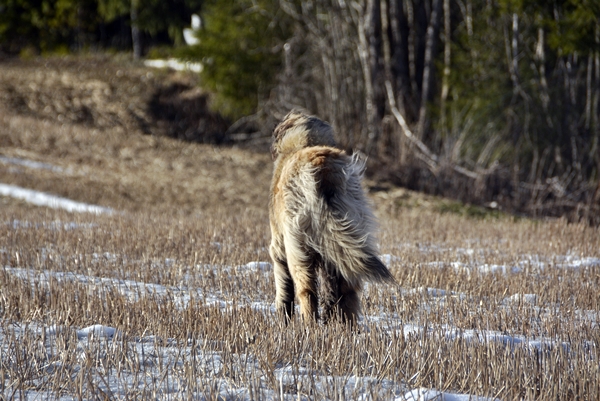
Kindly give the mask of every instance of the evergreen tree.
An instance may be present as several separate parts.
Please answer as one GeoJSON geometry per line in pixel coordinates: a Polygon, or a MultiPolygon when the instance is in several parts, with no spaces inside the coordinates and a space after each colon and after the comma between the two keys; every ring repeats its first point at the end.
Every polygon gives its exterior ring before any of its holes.
{"type": "Polygon", "coordinates": [[[197,35],[200,41],[199,45],[182,50],[180,54],[187,58],[200,59],[204,66],[202,73],[202,85],[213,91],[217,95],[217,106],[221,112],[235,118],[255,112],[260,100],[266,97],[275,84],[277,75],[281,67],[283,46],[287,38],[291,36],[292,24],[289,17],[280,10],[278,0],[209,0],[204,3],[202,12],[203,28],[197,35]]]}
{"type": "Polygon", "coordinates": [[[95,45],[100,38],[99,27],[120,19],[146,35],[153,36],[166,31],[175,44],[182,44],[182,29],[189,25],[192,14],[197,12],[201,9],[202,0],[40,0],[1,0],[0,5],[0,49],[10,53],[16,53],[24,47],[33,47],[40,51],[53,51],[60,47],[65,47],[72,50],[78,50],[87,45],[95,45]]]}
{"type": "Polygon", "coordinates": [[[39,51],[51,51],[61,46],[76,45],[84,41],[88,33],[97,23],[94,0],[57,0],[53,1],[47,0],[3,0],[0,4],[0,49],[10,52],[17,52],[24,47],[30,46],[35,48],[39,51]]]}

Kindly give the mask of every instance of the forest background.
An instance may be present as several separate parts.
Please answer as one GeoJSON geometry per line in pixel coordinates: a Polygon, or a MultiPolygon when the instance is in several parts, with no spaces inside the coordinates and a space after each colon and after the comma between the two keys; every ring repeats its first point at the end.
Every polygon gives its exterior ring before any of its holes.
{"type": "Polygon", "coordinates": [[[276,121],[292,108],[302,108],[332,123],[342,147],[369,155],[370,173],[375,179],[492,208],[536,216],[565,216],[573,220],[600,224],[600,3],[596,0],[363,0],[166,0],[0,0],[0,56],[5,57],[98,52],[131,51],[134,58],[177,57],[202,63],[199,85],[211,94],[211,107],[226,123],[216,136],[195,125],[185,139],[204,142],[265,144],[276,121]],[[192,47],[184,45],[183,30],[190,25],[191,14],[199,14],[202,24],[194,33],[200,42],[192,47]]]}

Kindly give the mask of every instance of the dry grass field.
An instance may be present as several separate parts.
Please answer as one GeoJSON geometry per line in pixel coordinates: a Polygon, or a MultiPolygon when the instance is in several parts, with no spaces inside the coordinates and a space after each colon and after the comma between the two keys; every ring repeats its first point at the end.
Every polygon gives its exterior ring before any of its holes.
{"type": "Polygon", "coordinates": [[[558,220],[536,221],[486,211],[380,184],[367,183],[380,222],[379,249],[399,285],[367,286],[362,298],[364,309],[357,333],[337,324],[304,326],[297,320],[285,328],[273,313],[274,288],[268,251],[267,193],[272,167],[269,155],[233,148],[183,142],[146,132],[131,115],[144,119],[146,96],[157,85],[191,78],[107,60],[95,61],[97,74],[76,61],[40,61],[0,63],[0,120],[0,182],[113,209],[113,213],[71,213],[0,195],[0,399],[42,400],[67,399],[189,399],[306,400],[337,399],[457,400],[480,399],[523,400],[600,400],[600,236],[599,229],[558,220]],[[77,120],[76,105],[95,99],[86,118],[77,120]],[[103,88],[101,95],[81,89],[94,86],[103,88]],[[118,83],[110,81],[122,69],[118,83]],[[67,106],[56,112],[60,99],[67,106]]]}

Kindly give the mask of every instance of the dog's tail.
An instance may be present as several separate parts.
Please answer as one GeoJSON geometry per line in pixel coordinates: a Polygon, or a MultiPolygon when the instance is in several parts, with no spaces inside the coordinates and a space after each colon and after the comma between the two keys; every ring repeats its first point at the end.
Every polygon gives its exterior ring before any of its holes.
{"type": "Polygon", "coordinates": [[[305,148],[306,155],[310,162],[298,172],[297,179],[307,195],[304,199],[302,205],[297,205],[302,211],[296,227],[303,226],[305,245],[322,256],[325,266],[332,268],[353,286],[359,287],[363,279],[374,281],[394,282],[393,276],[377,255],[376,241],[374,234],[376,228],[375,219],[361,185],[361,181],[365,166],[365,162],[355,155],[351,157],[338,149],[327,147],[305,148]]]}

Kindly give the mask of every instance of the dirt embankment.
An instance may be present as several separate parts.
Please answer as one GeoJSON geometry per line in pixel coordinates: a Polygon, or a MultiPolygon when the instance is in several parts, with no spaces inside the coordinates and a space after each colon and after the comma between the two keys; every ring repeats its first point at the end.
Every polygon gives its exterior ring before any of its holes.
{"type": "Polygon", "coordinates": [[[180,213],[226,207],[236,209],[265,208],[271,169],[270,158],[265,154],[211,145],[223,142],[228,122],[208,109],[209,96],[197,88],[195,75],[149,69],[125,60],[117,60],[107,57],[39,59],[30,61],[12,60],[0,63],[0,157],[0,182],[49,192],[76,200],[108,206],[123,210],[137,210],[151,208],[180,213]],[[34,168],[10,162],[16,158],[46,163],[59,168],[34,168]]]}
{"type": "Polygon", "coordinates": [[[209,95],[197,87],[197,75],[190,73],[179,73],[146,68],[130,61],[99,57],[90,57],[36,59],[31,61],[11,60],[0,64],[0,100],[11,110],[19,114],[70,124],[103,129],[119,127],[129,130],[138,130],[146,134],[166,136],[202,143],[222,143],[227,141],[225,134],[229,124],[224,118],[208,108],[209,95]]]}

